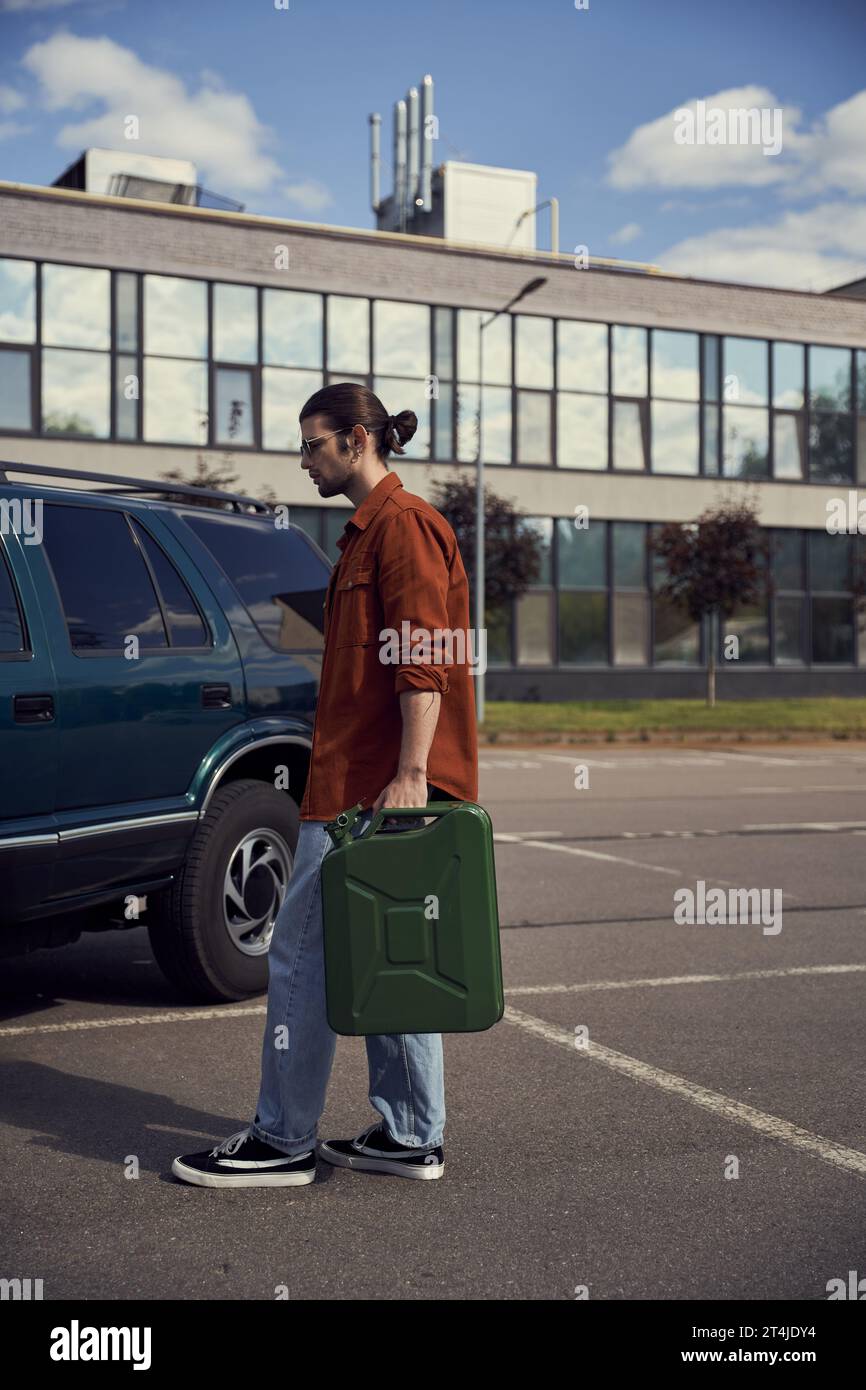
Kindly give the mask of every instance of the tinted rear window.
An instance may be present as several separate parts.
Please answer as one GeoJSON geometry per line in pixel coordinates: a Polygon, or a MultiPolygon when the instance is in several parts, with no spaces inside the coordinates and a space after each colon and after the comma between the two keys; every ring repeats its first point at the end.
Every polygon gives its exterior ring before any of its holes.
{"type": "Polygon", "coordinates": [[[330,571],[300,533],[277,527],[270,521],[252,521],[243,517],[226,515],[217,518],[186,513],[185,521],[208,548],[237,591],[256,625],[269,644],[280,650],[321,651],[323,643],[323,605],[330,571]]]}
{"type": "Polygon", "coordinates": [[[0,542],[0,653],[16,653],[24,650],[24,641],[19,610],[11,575],[4,553],[2,542],[0,542]]]}
{"type": "Polygon", "coordinates": [[[192,595],[172,563],[146,530],[133,518],[131,525],[149,561],[162,597],[166,617],[169,627],[171,644],[177,646],[198,647],[205,646],[209,639],[205,625],[192,595]]]}
{"type": "Polygon", "coordinates": [[[105,509],[49,504],[44,507],[44,545],[58,588],[72,645],[77,650],[122,651],[129,636],[137,636],[141,648],[163,648],[168,645],[160,607],[143,558],[122,512],[105,509]]]}

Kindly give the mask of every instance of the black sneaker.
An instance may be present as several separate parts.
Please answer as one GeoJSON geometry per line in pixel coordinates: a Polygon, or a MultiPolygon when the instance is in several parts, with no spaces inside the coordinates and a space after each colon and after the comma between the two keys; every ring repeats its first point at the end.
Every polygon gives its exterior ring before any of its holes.
{"type": "Polygon", "coordinates": [[[177,1157],[172,1163],[172,1174],[191,1184],[210,1187],[238,1187],[300,1185],[314,1182],[316,1174],[316,1159],[314,1150],[295,1156],[288,1155],[253,1136],[248,1126],[213,1149],[177,1157]]]}
{"type": "Polygon", "coordinates": [[[444,1173],[444,1151],[440,1145],[431,1151],[420,1152],[416,1149],[398,1144],[387,1132],[384,1123],[380,1121],[370,1127],[354,1140],[329,1140],[318,1145],[319,1156],[334,1165],[357,1170],[389,1173],[412,1179],[439,1179],[444,1173]]]}

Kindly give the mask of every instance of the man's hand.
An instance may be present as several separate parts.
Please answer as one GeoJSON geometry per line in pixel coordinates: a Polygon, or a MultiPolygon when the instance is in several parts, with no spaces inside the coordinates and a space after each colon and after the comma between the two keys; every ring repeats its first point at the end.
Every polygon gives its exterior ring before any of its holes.
{"type": "Polygon", "coordinates": [[[371,808],[374,815],[381,807],[425,807],[428,801],[426,772],[419,770],[412,772],[402,772],[398,769],[397,775],[381,792],[371,808]]]}

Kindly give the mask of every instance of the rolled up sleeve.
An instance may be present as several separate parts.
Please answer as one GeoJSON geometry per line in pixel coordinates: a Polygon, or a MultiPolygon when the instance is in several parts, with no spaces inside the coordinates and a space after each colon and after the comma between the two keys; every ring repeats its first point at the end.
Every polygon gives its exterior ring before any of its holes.
{"type": "Polygon", "coordinates": [[[428,689],[445,694],[449,687],[448,668],[454,664],[451,644],[448,640],[449,540],[430,519],[415,510],[398,511],[384,529],[379,554],[379,593],[386,628],[395,630],[400,647],[400,661],[395,670],[395,693],[411,689],[428,689]]]}

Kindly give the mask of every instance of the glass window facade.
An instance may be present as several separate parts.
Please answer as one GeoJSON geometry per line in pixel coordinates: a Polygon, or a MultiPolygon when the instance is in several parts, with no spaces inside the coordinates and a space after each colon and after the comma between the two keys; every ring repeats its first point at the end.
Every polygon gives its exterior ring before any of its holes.
{"type": "Polygon", "coordinates": [[[31,380],[32,358],[30,353],[3,347],[0,351],[0,430],[19,432],[30,432],[33,428],[32,385],[31,380]]]}
{"type": "Polygon", "coordinates": [[[224,284],[216,284],[213,288],[213,316],[214,356],[217,361],[233,363],[255,363],[258,359],[258,321],[257,290],[252,287],[224,284]]]}
{"type": "Polygon", "coordinates": [[[180,357],[202,359],[208,357],[207,286],[204,281],[148,274],[144,276],[144,352],[174,358],[180,357]]]}
{"type": "Polygon", "coordinates": [[[154,357],[145,359],[144,374],[144,439],[149,442],[166,443],[206,444],[208,440],[208,413],[207,370],[205,362],[193,362],[176,359],[154,357]]]}
{"type": "Polygon", "coordinates": [[[364,298],[332,295],[327,299],[327,368],[332,371],[366,374],[370,372],[370,302],[364,298]]]}
{"type": "Polygon", "coordinates": [[[641,327],[614,325],[612,332],[612,390],[616,396],[646,396],[648,392],[648,362],[647,351],[648,331],[641,327]]]}
{"type": "Polygon", "coordinates": [[[698,334],[664,330],[652,330],[652,393],[654,397],[679,400],[697,401],[700,396],[699,343],[698,334]]]}
{"type": "Polygon", "coordinates": [[[376,300],[373,306],[373,370],[379,374],[423,378],[430,373],[431,309],[425,305],[376,300]]]}
{"type": "Polygon", "coordinates": [[[0,343],[34,343],[36,339],[36,266],[34,262],[23,260],[0,258],[0,343]]]}
{"type": "Polygon", "coordinates": [[[486,310],[59,264],[0,257],[0,432],[62,434],[137,442],[297,452],[297,412],[312,392],[330,381],[353,380],[377,389],[389,410],[414,409],[420,426],[406,453],[410,458],[473,463],[477,457],[479,420],[484,461],[502,465],[834,484],[866,480],[866,349],[486,310]]]}
{"type": "Polygon", "coordinates": [[[323,309],[321,296],[316,294],[283,290],[266,289],[263,293],[263,362],[269,365],[288,367],[321,367],[323,335],[323,309]]]}
{"type": "Polygon", "coordinates": [[[560,319],[557,324],[558,351],[557,362],[559,390],[606,394],[608,390],[608,328],[606,324],[589,323],[560,319]]]}
{"type": "Polygon", "coordinates": [[[616,400],[613,404],[613,438],[612,445],[613,465],[616,470],[645,471],[649,466],[649,427],[646,401],[632,401],[616,400]]]}
{"type": "MultiPolygon", "coordinates": [[[[663,578],[661,562],[650,553],[648,522],[592,519],[587,526],[576,526],[572,517],[524,516],[518,524],[537,539],[541,561],[538,574],[518,600],[487,609],[487,664],[496,667],[696,668],[706,662],[708,633],[660,594],[663,578]]],[[[857,606],[855,537],[785,528],[768,532],[771,587],[752,604],[743,606],[719,626],[717,663],[731,670],[753,667],[866,666],[866,621],[857,606]],[[737,661],[725,659],[725,638],[737,637],[737,661]]],[[[291,509],[291,520],[305,529],[334,561],[340,555],[335,543],[353,512],[350,508],[303,507],[291,509]]]]}
{"type": "Polygon", "coordinates": [[[42,342],[47,345],[107,350],[110,345],[110,271],[80,268],[64,265],[45,264],[42,268],[42,342]]]}
{"type": "Polygon", "coordinates": [[[43,432],[47,434],[79,435],[103,439],[109,437],[109,411],[110,395],[109,362],[106,354],[52,348],[42,350],[42,410],[43,432]]]}
{"type": "Polygon", "coordinates": [[[725,477],[734,477],[753,480],[768,477],[769,455],[768,412],[750,407],[724,404],[723,411],[722,472],[725,477]]]}
{"type": "Polygon", "coordinates": [[[695,475],[699,473],[700,455],[699,406],[654,399],[652,403],[651,428],[653,470],[657,472],[695,475]]]}

